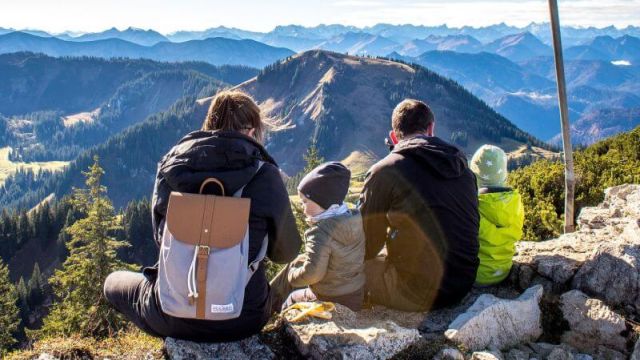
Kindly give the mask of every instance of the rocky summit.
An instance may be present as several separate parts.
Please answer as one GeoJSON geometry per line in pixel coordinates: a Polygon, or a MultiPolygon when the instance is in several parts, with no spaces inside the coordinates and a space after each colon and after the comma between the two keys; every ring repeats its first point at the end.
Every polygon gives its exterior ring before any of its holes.
{"type": "Polygon", "coordinates": [[[235,343],[217,344],[199,344],[173,339],[165,340],[165,354],[172,359],[246,358],[379,359],[491,359],[510,360],[551,359],[587,360],[594,359],[640,359],[640,344],[637,340],[640,298],[640,185],[624,185],[607,189],[601,205],[582,209],[578,218],[579,230],[548,241],[518,243],[511,276],[498,286],[475,289],[456,307],[424,313],[407,313],[376,307],[356,313],[338,304],[331,320],[311,319],[291,324],[286,318],[277,320],[278,330],[235,343]]]}
{"type": "MultiPolygon", "coordinates": [[[[303,358],[324,359],[386,359],[390,358],[481,359],[527,360],[532,359],[640,359],[640,345],[636,344],[637,338],[640,298],[640,185],[624,185],[607,189],[601,205],[582,209],[578,218],[579,230],[548,241],[519,242],[511,276],[500,286],[474,289],[459,306],[427,313],[406,313],[377,307],[356,313],[338,304],[331,320],[311,319],[293,324],[282,318],[280,322],[282,329],[277,335],[287,338],[292,351],[303,358]]],[[[169,339],[165,342],[167,353],[172,359],[204,359],[213,356],[231,358],[283,358],[281,349],[270,349],[263,337],[252,338],[236,344],[197,344],[169,339]]]]}

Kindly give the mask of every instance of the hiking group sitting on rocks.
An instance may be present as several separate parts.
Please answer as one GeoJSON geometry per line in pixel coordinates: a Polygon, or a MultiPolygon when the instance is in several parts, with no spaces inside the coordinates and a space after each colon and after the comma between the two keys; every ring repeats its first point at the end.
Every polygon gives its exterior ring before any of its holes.
{"type": "Polygon", "coordinates": [[[485,144],[473,156],[470,167],[464,152],[435,136],[435,117],[424,102],[409,99],[400,103],[392,113],[391,153],[370,168],[357,204],[345,204],[352,173],[340,162],[323,163],[304,176],[297,188],[309,229],[304,233],[304,252],[299,254],[302,244],[280,168],[262,145],[267,125],[252,97],[237,91],[223,91],[214,97],[201,130],[187,135],[160,160],[153,195],[153,231],[159,250],[158,264],[141,272],[119,271],[107,276],[103,293],[112,306],[144,331],[155,336],[210,342],[236,341],[259,333],[273,314],[299,302],[328,301],[344,305],[355,311],[376,304],[403,311],[426,311],[458,304],[474,286],[487,286],[504,281],[510,270],[517,240],[521,239],[524,213],[519,194],[506,186],[507,158],[500,148],[485,144]],[[263,258],[287,266],[268,283],[263,258]]]}

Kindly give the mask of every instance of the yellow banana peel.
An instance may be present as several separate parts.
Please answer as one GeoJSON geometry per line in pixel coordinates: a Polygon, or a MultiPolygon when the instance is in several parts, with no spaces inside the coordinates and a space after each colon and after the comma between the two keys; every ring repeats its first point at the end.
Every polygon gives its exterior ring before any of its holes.
{"type": "Polygon", "coordinates": [[[287,320],[290,322],[299,322],[304,320],[310,317],[314,317],[329,320],[333,317],[331,312],[335,310],[335,304],[328,302],[300,302],[292,305],[287,308],[283,311],[283,316],[294,309],[300,312],[293,317],[287,320]]]}

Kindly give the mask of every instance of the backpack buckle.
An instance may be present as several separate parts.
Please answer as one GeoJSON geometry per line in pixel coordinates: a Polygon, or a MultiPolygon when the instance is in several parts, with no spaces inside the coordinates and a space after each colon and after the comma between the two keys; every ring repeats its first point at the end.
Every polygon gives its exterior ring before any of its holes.
{"type": "Polygon", "coordinates": [[[198,245],[198,255],[207,255],[207,257],[210,253],[210,247],[205,245],[198,245]]]}

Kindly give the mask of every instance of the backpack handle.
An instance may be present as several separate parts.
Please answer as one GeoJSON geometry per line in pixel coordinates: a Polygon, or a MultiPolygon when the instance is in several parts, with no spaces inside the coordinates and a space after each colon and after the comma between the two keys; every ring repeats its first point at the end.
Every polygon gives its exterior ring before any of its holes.
{"type": "Polygon", "coordinates": [[[218,179],[214,178],[209,178],[204,181],[203,182],[200,187],[199,194],[202,194],[206,186],[211,183],[214,183],[218,185],[222,192],[222,196],[225,196],[225,192],[223,184],[218,179]]]}

